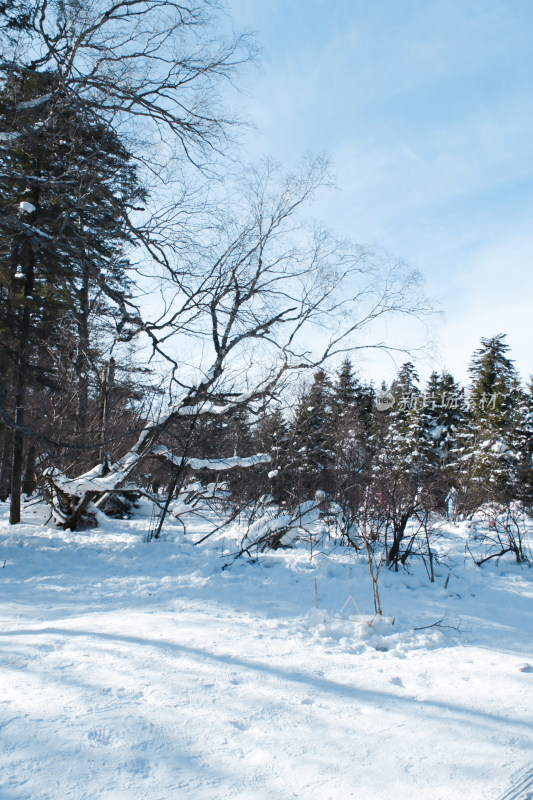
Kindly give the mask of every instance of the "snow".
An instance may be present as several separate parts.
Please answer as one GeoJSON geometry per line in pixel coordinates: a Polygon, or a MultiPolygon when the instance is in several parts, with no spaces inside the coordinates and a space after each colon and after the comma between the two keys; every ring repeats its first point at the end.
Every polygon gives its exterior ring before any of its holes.
{"type": "Polygon", "coordinates": [[[54,237],[41,230],[35,226],[25,224],[25,228],[29,231],[33,232],[39,236],[48,240],[53,240],[54,237]]]}
{"type": "Polygon", "coordinates": [[[13,132],[0,132],[0,142],[9,142],[14,140],[20,137],[21,133],[15,131],[13,132]]]}
{"type": "Polygon", "coordinates": [[[99,465],[88,472],[75,478],[70,478],[65,475],[57,468],[48,468],[43,472],[44,478],[50,478],[54,485],[67,494],[73,496],[82,497],[85,493],[96,492],[106,492],[113,491],[117,485],[126,480],[126,473],[118,467],[104,476],[101,475],[103,469],[103,465],[99,465]]]}
{"type": "Polygon", "coordinates": [[[51,99],[52,95],[51,93],[44,95],[40,96],[27,101],[20,102],[17,106],[18,110],[34,108],[47,102],[51,99]]]}
{"type": "Polygon", "coordinates": [[[212,459],[189,458],[185,460],[189,467],[194,470],[209,469],[209,470],[220,471],[237,468],[246,468],[254,466],[260,463],[268,463],[272,460],[269,454],[256,454],[248,457],[232,457],[212,459]]]}
{"type": "Polygon", "coordinates": [[[509,448],[507,444],[503,440],[498,440],[492,444],[491,449],[494,453],[498,454],[502,454],[508,452],[509,448]]]}
{"type": "Polygon", "coordinates": [[[247,457],[234,457],[202,459],[203,458],[184,458],[173,454],[165,446],[157,446],[151,449],[155,455],[161,455],[173,463],[180,466],[183,464],[190,467],[193,471],[207,469],[214,471],[223,471],[238,468],[246,468],[254,466],[260,463],[269,463],[271,460],[271,456],[267,454],[257,454],[247,457]]]}
{"type": "Polygon", "coordinates": [[[441,436],[445,429],[445,425],[436,425],[430,430],[430,435],[434,440],[438,440],[441,436]]]}
{"type": "Polygon", "coordinates": [[[27,506],[20,526],[7,525],[7,505],[0,502],[0,798],[7,800],[130,800],[282,800],[286,798],[432,800],[475,798],[525,800],[532,792],[533,701],[533,571],[506,559],[477,567],[463,554],[470,523],[442,528],[436,582],[430,584],[421,563],[397,574],[382,571],[380,581],[384,618],[374,619],[365,558],[326,539],[312,557],[304,541],[291,550],[265,554],[256,561],[231,559],[236,549],[237,526],[194,546],[210,526],[204,515],[189,516],[186,535],[180,523],[169,521],[165,541],[145,542],[151,510],[147,502],[132,521],[111,521],[99,514],[100,528],[72,534],[46,526],[42,507],[27,506]]]}
{"type": "Polygon", "coordinates": [[[27,201],[23,201],[19,203],[19,209],[20,213],[31,213],[35,211],[37,209],[34,205],[27,201]]]}
{"type": "MultiPolygon", "coordinates": [[[[194,405],[184,405],[178,404],[171,410],[168,416],[193,416],[208,415],[223,415],[234,408],[239,404],[243,404],[253,397],[254,392],[236,395],[233,401],[220,406],[216,402],[204,401],[194,405]]],[[[209,376],[213,374],[214,366],[206,376],[209,381],[209,376]]]]}

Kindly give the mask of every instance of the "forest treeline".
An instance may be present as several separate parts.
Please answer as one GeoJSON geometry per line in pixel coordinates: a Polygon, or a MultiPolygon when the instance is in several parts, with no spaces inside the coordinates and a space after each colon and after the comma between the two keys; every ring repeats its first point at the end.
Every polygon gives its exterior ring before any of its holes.
{"type": "MultiPolygon", "coordinates": [[[[469,384],[461,387],[450,373],[432,373],[425,386],[420,383],[413,363],[405,362],[390,385],[367,383],[359,379],[348,357],[333,375],[321,369],[316,372],[311,382],[301,388],[292,407],[276,407],[256,420],[241,417],[214,422],[205,439],[206,453],[230,456],[235,452],[266,452],[272,461],[251,471],[229,472],[228,498],[234,507],[251,507],[258,498],[291,515],[311,500],[326,518],[330,502],[341,515],[344,535],[359,529],[362,521],[374,524],[375,538],[387,534],[387,560],[390,566],[408,558],[411,551],[405,538],[411,523],[426,525],[432,518],[469,519],[479,510],[490,511],[489,520],[493,528],[503,512],[507,526],[516,524],[518,508],[531,514],[533,500],[533,385],[523,386],[510,357],[504,334],[483,340],[471,359],[469,384]]],[[[283,543],[283,527],[269,531],[264,542],[273,547],[283,543]]],[[[510,550],[520,562],[526,558],[521,541],[511,543],[510,550]]],[[[501,548],[489,552],[500,552],[510,546],[507,534],[501,548]]],[[[205,479],[216,480],[213,473],[205,479]]]]}
{"type": "Polygon", "coordinates": [[[357,506],[368,489],[382,506],[401,506],[405,517],[417,509],[440,510],[451,501],[457,514],[469,514],[486,502],[533,501],[533,386],[522,387],[503,335],[483,340],[471,359],[469,386],[461,387],[450,373],[432,373],[426,385],[421,385],[413,363],[405,362],[389,387],[383,382],[378,389],[358,378],[349,359],[345,360],[337,373],[329,377],[323,369],[316,372],[308,388],[301,392],[295,409],[288,415],[279,410],[263,417],[253,431],[254,447],[271,453],[276,474],[271,477],[271,493],[285,503],[299,503],[318,490],[357,506]]]}

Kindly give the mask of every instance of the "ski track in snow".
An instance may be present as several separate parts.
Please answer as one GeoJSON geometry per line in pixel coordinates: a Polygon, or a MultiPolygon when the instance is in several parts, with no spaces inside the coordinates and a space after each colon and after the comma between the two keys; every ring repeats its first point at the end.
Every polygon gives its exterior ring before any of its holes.
{"type": "Polygon", "coordinates": [[[528,766],[526,769],[520,770],[512,776],[509,789],[502,794],[498,795],[497,800],[532,800],[533,796],[533,766],[528,766]]]}
{"type": "Polygon", "coordinates": [[[101,529],[73,534],[42,527],[42,517],[27,510],[22,525],[10,528],[5,521],[7,507],[0,507],[0,608],[0,800],[289,800],[293,798],[377,800],[531,800],[533,796],[533,674],[518,667],[533,660],[532,571],[507,562],[480,569],[464,558],[460,529],[441,543],[453,572],[446,591],[443,587],[449,568],[437,568],[437,582],[430,584],[421,565],[414,565],[411,573],[381,574],[383,620],[372,620],[371,589],[365,563],[352,552],[339,551],[331,558],[302,549],[265,555],[257,564],[239,560],[222,572],[236,543],[223,535],[195,549],[192,541],[207,528],[204,520],[193,522],[185,538],[178,523],[168,525],[168,541],[143,543],[150,517],[124,522],[104,521],[101,529]],[[443,618],[449,628],[421,628],[443,618]],[[314,580],[318,585],[319,609],[314,608],[314,580]],[[339,613],[352,596],[362,613],[349,604],[339,613]]]}

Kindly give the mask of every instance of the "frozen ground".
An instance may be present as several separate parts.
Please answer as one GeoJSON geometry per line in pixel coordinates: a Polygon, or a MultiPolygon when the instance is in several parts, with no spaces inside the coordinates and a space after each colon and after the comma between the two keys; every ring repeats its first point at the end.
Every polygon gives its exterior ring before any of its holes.
{"type": "Polygon", "coordinates": [[[406,573],[381,575],[384,620],[371,626],[371,590],[366,567],[352,552],[337,551],[334,558],[301,549],[263,556],[258,563],[237,562],[222,572],[233,544],[228,537],[194,547],[201,524],[185,537],[178,525],[168,527],[169,540],[148,544],[142,541],[149,521],[105,522],[102,528],[73,535],[42,526],[42,517],[27,510],[22,526],[8,527],[5,506],[0,503],[0,798],[4,800],[224,800],[311,798],[315,800],[426,800],[525,800],[533,797],[533,666],[533,603],[533,570],[507,561],[478,568],[463,558],[465,527],[454,530],[439,544],[447,565],[438,567],[436,584],[430,584],[421,565],[406,573]],[[447,627],[417,629],[443,619],[447,627]],[[315,577],[318,590],[318,611],[315,607],[315,577]]]}

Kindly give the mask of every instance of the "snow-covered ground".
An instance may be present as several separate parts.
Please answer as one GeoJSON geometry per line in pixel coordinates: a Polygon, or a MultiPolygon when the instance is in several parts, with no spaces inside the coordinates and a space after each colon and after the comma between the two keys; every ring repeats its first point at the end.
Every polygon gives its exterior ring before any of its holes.
{"type": "Polygon", "coordinates": [[[198,520],[185,537],[178,522],[167,525],[168,540],[145,543],[148,516],[128,522],[105,521],[99,529],[72,534],[43,526],[42,512],[27,509],[21,526],[7,525],[7,506],[0,503],[0,799],[5,800],[165,800],[332,799],[525,800],[533,797],[533,570],[506,560],[478,568],[463,555],[466,523],[445,535],[439,545],[445,564],[438,565],[436,582],[431,585],[421,564],[398,574],[383,572],[380,579],[384,619],[372,622],[371,586],[364,560],[348,550],[310,555],[305,547],[263,555],[256,564],[240,559],[222,571],[236,542],[228,535],[193,546],[204,526],[198,520]]]}

